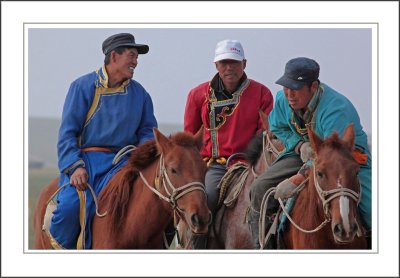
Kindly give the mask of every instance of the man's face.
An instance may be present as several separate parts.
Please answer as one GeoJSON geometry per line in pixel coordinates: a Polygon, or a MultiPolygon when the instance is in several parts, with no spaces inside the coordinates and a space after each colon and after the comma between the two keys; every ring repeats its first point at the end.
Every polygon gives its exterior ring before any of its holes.
{"type": "Polygon", "coordinates": [[[311,88],[310,88],[306,85],[304,85],[301,89],[297,90],[294,90],[287,87],[283,87],[284,93],[286,98],[289,103],[290,106],[295,110],[299,110],[307,108],[307,107],[315,92],[318,86],[318,82],[314,81],[311,86],[311,88]]]}
{"type": "Polygon", "coordinates": [[[236,86],[240,80],[243,75],[246,64],[246,60],[240,61],[228,59],[226,59],[216,62],[215,61],[217,72],[218,70],[219,75],[223,82],[226,87],[236,87],[236,86]]]}
{"type": "Polygon", "coordinates": [[[130,79],[133,77],[134,71],[138,63],[138,53],[137,49],[133,48],[129,48],[131,49],[125,49],[125,51],[121,54],[116,53],[115,58],[116,67],[119,74],[125,79],[130,79]]]}

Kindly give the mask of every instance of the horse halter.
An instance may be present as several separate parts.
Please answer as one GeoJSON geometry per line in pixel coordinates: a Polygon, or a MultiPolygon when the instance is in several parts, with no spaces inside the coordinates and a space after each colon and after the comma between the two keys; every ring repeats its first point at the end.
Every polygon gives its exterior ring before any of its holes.
{"type": "Polygon", "coordinates": [[[163,154],[160,155],[159,171],[159,175],[156,174],[155,182],[155,186],[160,186],[160,179],[162,185],[163,183],[167,196],[163,195],[160,191],[160,189],[157,189],[150,185],[142,173],[139,171],[140,176],[147,187],[158,196],[165,201],[171,204],[172,208],[180,213],[185,213],[177,206],[177,200],[185,195],[190,192],[196,190],[200,190],[206,194],[205,189],[205,185],[200,182],[191,182],[184,185],[178,188],[174,187],[167,173],[164,163],[163,154]],[[168,185],[170,189],[166,186],[168,185]]]}
{"type": "Polygon", "coordinates": [[[264,130],[263,133],[263,151],[264,159],[266,163],[267,166],[270,166],[268,162],[266,152],[272,153],[275,157],[277,157],[284,151],[279,151],[273,143],[266,130],[264,130]]]}
{"type": "Polygon", "coordinates": [[[314,184],[319,197],[322,201],[325,218],[329,221],[331,218],[329,211],[329,205],[330,201],[338,197],[345,196],[352,198],[355,202],[356,200],[357,206],[360,202],[361,198],[361,186],[359,186],[360,190],[360,194],[350,189],[346,188],[338,188],[326,191],[322,190],[321,186],[320,186],[316,176],[315,164],[314,163],[313,170],[314,184]]]}

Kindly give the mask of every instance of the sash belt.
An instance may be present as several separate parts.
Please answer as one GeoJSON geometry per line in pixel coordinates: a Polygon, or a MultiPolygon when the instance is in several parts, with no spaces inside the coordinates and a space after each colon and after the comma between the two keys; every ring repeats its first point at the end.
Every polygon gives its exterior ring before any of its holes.
{"type": "Polygon", "coordinates": [[[113,152],[112,149],[104,147],[88,147],[86,148],[82,148],[81,151],[84,152],[98,151],[105,152],[113,152]]]}

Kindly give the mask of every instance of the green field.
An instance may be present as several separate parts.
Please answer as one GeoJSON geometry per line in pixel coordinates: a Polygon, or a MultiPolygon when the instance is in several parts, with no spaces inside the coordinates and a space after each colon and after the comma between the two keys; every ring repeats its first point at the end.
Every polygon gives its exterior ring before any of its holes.
{"type": "Polygon", "coordinates": [[[29,244],[28,242],[29,249],[34,249],[34,243],[33,220],[33,213],[42,188],[58,175],[58,170],[54,168],[44,168],[42,169],[29,169],[29,181],[28,185],[29,209],[29,244]]]}

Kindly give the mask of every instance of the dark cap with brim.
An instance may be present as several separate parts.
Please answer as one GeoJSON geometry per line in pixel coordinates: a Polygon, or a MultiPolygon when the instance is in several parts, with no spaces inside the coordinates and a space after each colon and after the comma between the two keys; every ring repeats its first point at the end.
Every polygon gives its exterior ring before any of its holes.
{"type": "Polygon", "coordinates": [[[298,57],[300,58],[295,58],[288,61],[285,67],[285,71],[284,75],[275,82],[275,83],[294,90],[298,90],[308,83],[314,81],[318,80],[320,67],[317,62],[311,59],[303,57],[298,57]]]}
{"type": "Polygon", "coordinates": [[[102,50],[105,55],[106,55],[118,47],[124,46],[129,47],[133,47],[137,49],[139,55],[140,54],[144,54],[148,53],[149,49],[148,45],[141,44],[137,44],[135,43],[135,39],[133,35],[128,33],[120,33],[111,36],[104,41],[102,45],[102,50]]]}

